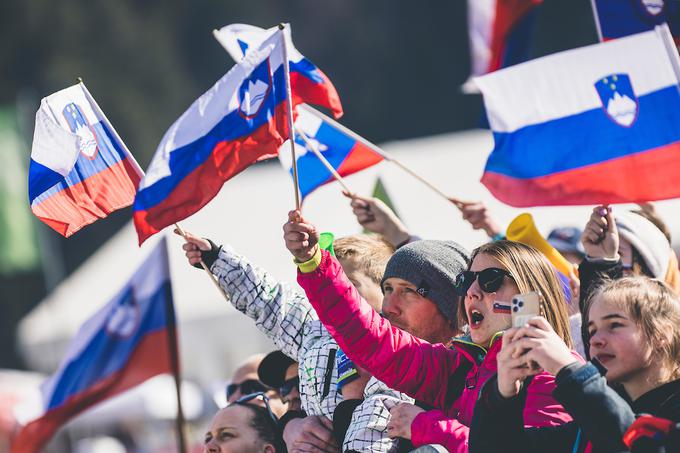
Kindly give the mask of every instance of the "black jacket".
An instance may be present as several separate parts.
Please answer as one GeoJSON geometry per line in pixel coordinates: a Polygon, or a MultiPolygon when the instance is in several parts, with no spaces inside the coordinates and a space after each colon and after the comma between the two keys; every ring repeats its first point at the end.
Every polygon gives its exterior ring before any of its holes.
{"type": "MultiPolygon", "coordinates": [[[[635,413],[643,412],[680,422],[680,381],[675,381],[648,392],[632,404],[623,391],[621,395],[607,385],[604,378],[592,363],[570,365],[558,373],[554,395],[575,421],[556,427],[534,428],[523,428],[522,415],[526,395],[524,388],[516,398],[506,399],[499,393],[496,378],[488,381],[476,406],[470,432],[469,447],[470,453],[512,452],[535,453],[545,452],[558,453],[584,452],[588,442],[592,444],[592,453],[621,452],[628,450],[622,441],[623,435],[635,419],[635,413]]],[[[673,444],[667,451],[680,451],[680,446],[673,444]]]]}

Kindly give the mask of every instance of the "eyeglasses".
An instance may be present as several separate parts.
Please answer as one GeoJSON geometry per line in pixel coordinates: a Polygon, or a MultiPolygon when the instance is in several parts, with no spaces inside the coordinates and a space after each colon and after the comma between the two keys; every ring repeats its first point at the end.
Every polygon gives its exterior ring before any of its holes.
{"type": "Polygon", "coordinates": [[[468,270],[460,273],[456,276],[455,289],[457,294],[461,296],[465,296],[476,278],[483,292],[490,293],[497,292],[503,284],[504,277],[513,277],[507,270],[492,267],[477,272],[468,270]]]}
{"type": "Polygon", "coordinates": [[[270,400],[268,396],[263,392],[257,392],[243,396],[234,402],[233,404],[242,405],[247,405],[253,400],[261,397],[269,416],[276,426],[278,423],[278,419],[273,412],[270,405],[270,400]]]}
{"type": "Polygon", "coordinates": [[[279,393],[281,397],[285,397],[289,394],[290,394],[293,389],[297,389],[299,385],[299,376],[295,377],[285,381],[279,388],[279,393]]]}
{"type": "Polygon", "coordinates": [[[240,383],[232,383],[226,386],[226,396],[228,401],[238,390],[245,395],[258,393],[259,392],[265,392],[268,390],[266,386],[257,380],[252,379],[248,379],[240,383]]]}

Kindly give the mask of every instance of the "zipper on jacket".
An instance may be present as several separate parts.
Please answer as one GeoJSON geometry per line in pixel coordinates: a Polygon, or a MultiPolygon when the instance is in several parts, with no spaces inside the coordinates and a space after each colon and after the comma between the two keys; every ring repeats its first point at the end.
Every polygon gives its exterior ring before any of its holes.
{"type": "Polygon", "coordinates": [[[330,392],[330,387],[332,378],[332,374],[334,370],[335,366],[335,362],[336,354],[337,349],[334,348],[329,350],[329,354],[326,368],[324,377],[323,390],[321,398],[323,400],[330,392]]]}

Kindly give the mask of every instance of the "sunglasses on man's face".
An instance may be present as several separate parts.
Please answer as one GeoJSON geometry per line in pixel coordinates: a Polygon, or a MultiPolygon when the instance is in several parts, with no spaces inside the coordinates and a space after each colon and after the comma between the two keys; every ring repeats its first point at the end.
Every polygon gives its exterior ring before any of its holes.
{"type": "Polygon", "coordinates": [[[297,389],[299,385],[299,377],[297,376],[295,377],[285,381],[282,386],[278,389],[281,396],[281,397],[285,397],[292,392],[293,389],[297,389]]]}
{"type": "Polygon", "coordinates": [[[478,284],[482,291],[489,293],[497,292],[501,287],[506,276],[512,278],[512,275],[506,270],[492,267],[477,272],[468,270],[461,272],[456,278],[455,287],[457,295],[465,296],[475,280],[478,280],[478,284]]]}
{"type": "Polygon", "coordinates": [[[251,394],[245,395],[238,399],[232,404],[243,405],[248,405],[252,401],[258,398],[261,398],[270,417],[276,426],[278,423],[278,419],[271,409],[269,397],[263,392],[256,392],[251,394]]]}
{"type": "Polygon", "coordinates": [[[240,390],[240,393],[244,395],[253,394],[260,392],[265,392],[268,390],[260,381],[252,379],[248,379],[240,383],[233,383],[229,384],[226,388],[226,392],[227,400],[229,400],[236,392],[240,390]]]}

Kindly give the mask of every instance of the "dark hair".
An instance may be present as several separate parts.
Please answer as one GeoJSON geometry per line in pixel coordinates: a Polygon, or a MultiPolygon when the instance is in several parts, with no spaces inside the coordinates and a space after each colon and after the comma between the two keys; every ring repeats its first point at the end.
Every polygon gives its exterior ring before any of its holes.
{"type": "Polygon", "coordinates": [[[251,410],[253,416],[250,421],[250,425],[256,432],[259,439],[264,443],[268,443],[274,446],[276,453],[280,453],[283,452],[283,442],[281,433],[278,426],[265,408],[252,404],[238,404],[239,407],[245,407],[251,410]]]}

